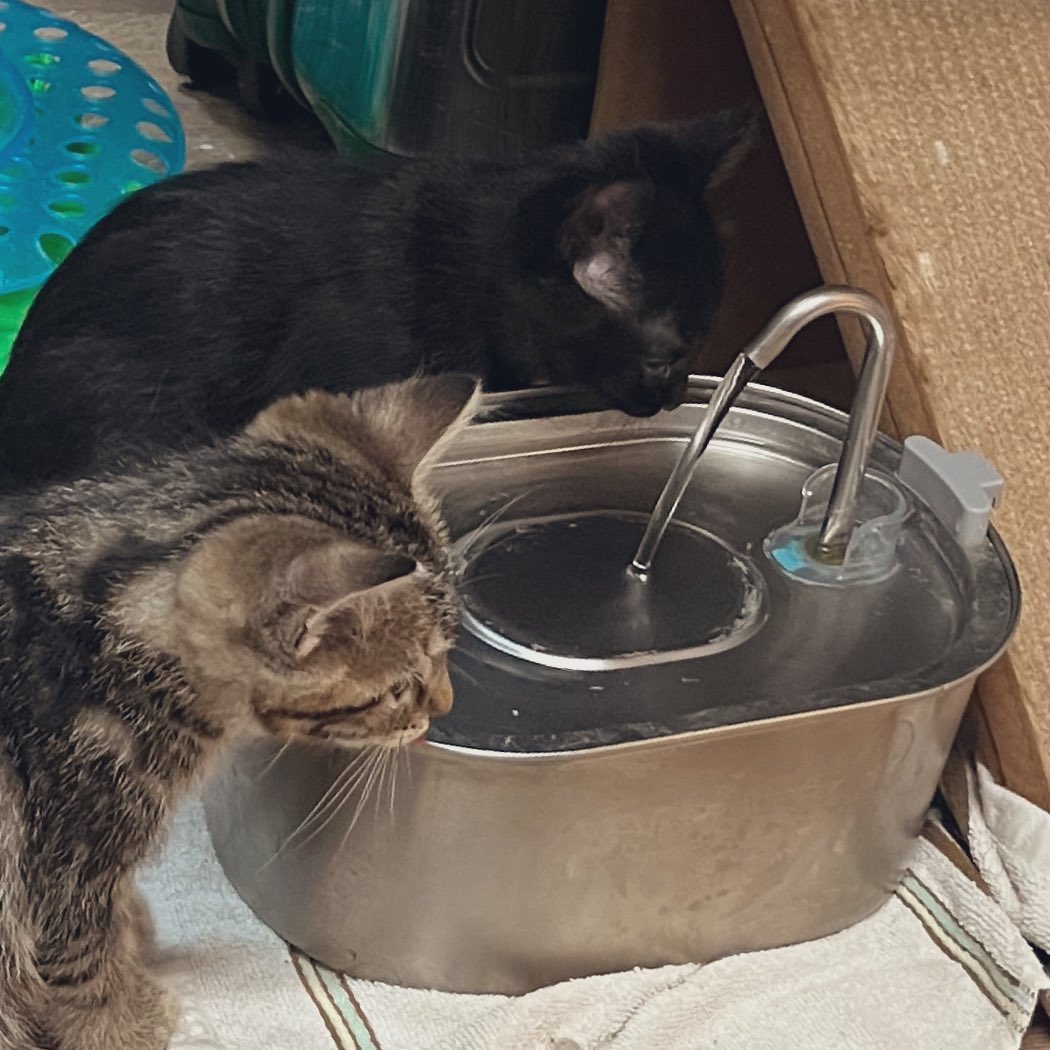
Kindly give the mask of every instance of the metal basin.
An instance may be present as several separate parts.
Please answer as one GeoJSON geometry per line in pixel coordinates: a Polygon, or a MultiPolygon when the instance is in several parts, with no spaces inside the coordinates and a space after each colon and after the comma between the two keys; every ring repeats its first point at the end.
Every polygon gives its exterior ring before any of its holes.
{"type": "MultiPolygon", "coordinates": [[[[288,940],[329,965],[369,979],[455,991],[519,993],[559,979],[637,966],[696,961],[818,937],[845,927],[875,910],[891,891],[926,810],[977,674],[1000,654],[1016,623],[1020,595],[1011,562],[994,532],[965,550],[919,497],[901,487],[909,511],[890,572],[868,582],[828,587],[794,577],[763,552],[765,539],[795,518],[806,477],[838,456],[848,417],[798,396],[753,386],[741,396],[698,466],[643,593],[633,592],[607,567],[626,565],[667,475],[702,414],[714,382],[697,378],[684,407],[643,422],[606,412],[557,415],[565,406],[541,394],[493,398],[492,416],[513,417],[475,424],[448,450],[436,476],[460,558],[465,627],[453,661],[456,707],[403,756],[393,799],[355,806],[296,842],[295,830],[347,767],[347,755],[312,747],[256,744],[239,752],[206,791],[206,809],[216,851],[231,881],[264,921],[288,940]]],[[[868,464],[876,481],[894,476],[901,447],[880,437],[868,464]]]]}

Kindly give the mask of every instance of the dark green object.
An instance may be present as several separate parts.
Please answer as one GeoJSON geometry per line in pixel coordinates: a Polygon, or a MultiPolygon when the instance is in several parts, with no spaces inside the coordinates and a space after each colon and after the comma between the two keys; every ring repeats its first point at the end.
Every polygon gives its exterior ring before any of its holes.
{"type": "Polygon", "coordinates": [[[290,100],[306,104],[295,77],[290,48],[294,0],[178,0],[169,23],[167,49],[169,61],[175,70],[206,90],[235,76],[244,107],[257,116],[278,117],[287,114],[290,100]]]}
{"type": "Polygon", "coordinates": [[[258,115],[279,115],[292,99],[313,109],[342,153],[361,156],[446,156],[513,157],[529,149],[584,136],[589,126],[605,12],[605,0],[328,0],[324,3],[289,0],[177,0],[169,28],[168,54],[174,68],[206,89],[223,74],[236,78],[245,107],[258,115]]]}

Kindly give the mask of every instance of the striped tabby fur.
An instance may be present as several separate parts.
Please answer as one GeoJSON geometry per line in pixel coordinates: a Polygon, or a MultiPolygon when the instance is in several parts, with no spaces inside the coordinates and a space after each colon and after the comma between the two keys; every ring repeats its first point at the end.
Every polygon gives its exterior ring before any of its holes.
{"type": "Polygon", "coordinates": [[[418,736],[452,703],[446,663],[455,624],[443,525],[421,482],[436,446],[467,418],[475,397],[474,381],[450,376],[413,380],[348,396],[312,393],[279,401],[233,439],[152,465],[129,476],[86,481],[9,500],[0,510],[0,1044],[4,1050],[157,1050],[168,1045],[175,1009],[147,974],[139,956],[149,935],[149,918],[132,885],[136,866],[158,849],[171,808],[228,740],[253,732],[308,735],[343,743],[401,745],[418,736]]]}

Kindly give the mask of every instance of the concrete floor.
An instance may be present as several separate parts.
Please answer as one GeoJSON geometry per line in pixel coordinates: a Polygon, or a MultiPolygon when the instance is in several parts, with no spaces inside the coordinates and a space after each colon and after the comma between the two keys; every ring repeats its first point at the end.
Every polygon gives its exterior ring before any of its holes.
{"type": "Polygon", "coordinates": [[[191,89],[169,66],[165,51],[165,35],[174,0],[92,0],[76,5],[40,3],[33,0],[39,6],[49,8],[54,14],[74,21],[120,48],[148,71],[168,93],[180,114],[187,139],[187,168],[200,167],[231,159],[248,159],[268,150],[290,144],[308,148],[329,148],[327,136],[313,117],[305,112],[285,123],[273,124],[260,122],[249,116],[231,96],[223,98],[191,89]]]}

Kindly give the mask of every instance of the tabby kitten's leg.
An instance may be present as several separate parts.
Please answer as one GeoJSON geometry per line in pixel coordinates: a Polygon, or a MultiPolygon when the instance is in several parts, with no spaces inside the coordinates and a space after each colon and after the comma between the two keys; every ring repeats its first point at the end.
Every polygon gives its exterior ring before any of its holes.
{"type": "MultiPolygon", "coordinates": [[[[0,759],[0,1050],[39,1050],[47,1046],[47,1039],[39,1029],[38,1019],[44,1012],[46,990],[39,981],[34,958],[34,930],[30,904],[22,869],[25,846],[25,828],[22,816],[23,789],[11,766],[0,759]]],[[[0,754],[4,744],[0,739],[0,754]]]]}
{"type": "MultiPolygon", "coordinates": [[[[35,1019],[40,1011],[40,1003],[34,995],[30,980],[23,979],[22,974],[0,971],[0,1050],[52,1050],[52,1046],[35,1019]]],[[[7,967],[7,961],[0,953],[0,967],[7,967]]]]}
{"type": "Polygon", "coordinates": [[[132,936],[138,949],[138,957],[144,964],[154,955],[156,936],[154,923],[147,902],[137,890],[133,888],[129,891],[127,904],[128,916],[132,936]]]}
{"type": "Polygon", "coordinates": [[[58,918],[66,927],[56,939],[54,925],[44,943],[47,947],[38,965],[51,993],[47,1023],[58,1050],[165,1050],[174,1029],[177,1012],[174,1000],[151,980],[142,963],[143,938],[148,935],[146,906],[137,895],[129,877],[124,876],[106,893],[104,887],[92,887],[92,896],[58,918]]]}

